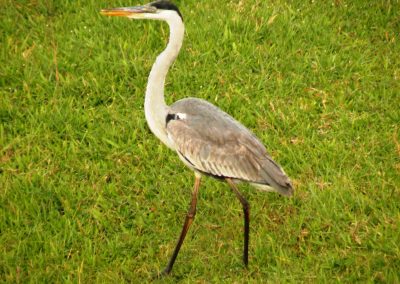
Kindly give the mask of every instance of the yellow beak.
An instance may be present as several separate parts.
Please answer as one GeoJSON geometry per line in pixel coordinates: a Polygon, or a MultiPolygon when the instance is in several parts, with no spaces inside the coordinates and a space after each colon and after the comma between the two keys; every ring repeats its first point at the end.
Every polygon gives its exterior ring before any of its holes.
{"type": "Polygon", "coordinates": [[[154,13],[158,10],[154,7],[150,6],[135,6],[133,7],[123,7],[106,9],[102,9],[100,13],[103,15],[107,16],[111,16],[128,17],[137,14],[150,13],[154,13]]]}

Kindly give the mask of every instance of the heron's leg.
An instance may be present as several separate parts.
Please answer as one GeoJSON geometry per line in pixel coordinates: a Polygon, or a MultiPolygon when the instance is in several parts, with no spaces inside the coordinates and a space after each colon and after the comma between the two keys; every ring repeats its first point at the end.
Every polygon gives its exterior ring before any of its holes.
{"type": "Polygon", "coordinates": [[[232,180],[228,178],[226,178],[226,180],[232,190],[240,201],[242,205],[244,214],[244,241],[243,260],[245,265],[247,268],[248,262],[248,256],[249,236],[249,232],[250,212],[250,206],[248,202],[241,194],[232,180]]]}
{"type": "Polygon", "coordinates": [[[185,219],[185,221],[179,238],[172,256],[166,268],[164,269],[163,274],[169,274],[172,269],[173,266],[180,249],[183,242],[191,224],[193,222],[196,212],[197,197],[200,184],[201,176],[196,174],[194,188],[190,205],[189,210],[185,219]]]}

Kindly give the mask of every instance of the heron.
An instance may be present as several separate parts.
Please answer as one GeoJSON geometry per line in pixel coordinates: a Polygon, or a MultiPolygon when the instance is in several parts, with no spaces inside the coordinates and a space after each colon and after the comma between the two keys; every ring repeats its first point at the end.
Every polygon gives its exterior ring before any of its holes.
{"type": "Polygon", "coordinates": [[[244,226],[243,259],[244,265],[248,266],[249,229],[250,217],[250,204],[238,190],[237,183],[246,182],[263,191],[274,191],[285,196],[291,196],[294,190],[291,181],[280,165],[271,158],[262,142],[248,129],[228,114],[205,100],[197,98],[185,98],[177,101],[171,105],[166,104],[164,96],[165,80],[169,69],[176,59],[180,51],[183,42],[185,29],[182,14],[175,4],[166,0],[158,0],[145,5],[104,9],[100,10],[103,15],[125,17],[131,19],[145,19],[166,21],[169,26],[169,40],[167,46],[158,56],[150,71],[146,88],[144,105],[145,117],[152,133],[163,143],[177,154],[182,162],[194,172],[194,184],[191,200],[180,235],[172,255],[166,267],[162,272],[163,276],[170,273],[189,229],[196,215],[196,207],[201,178],[205,176],[210,176],[227,182],[230,188],[239,200],[243,208],[244,226]]]}

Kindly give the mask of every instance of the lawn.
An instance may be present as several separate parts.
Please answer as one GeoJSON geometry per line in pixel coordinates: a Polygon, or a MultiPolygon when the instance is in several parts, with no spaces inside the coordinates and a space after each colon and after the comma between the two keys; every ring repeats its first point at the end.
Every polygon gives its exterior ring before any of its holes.
{"type": "MultiPolygon", "coordinates": [[[[249,268],[245,269],[242,264],[243,218],[240,204],[226,184],[206,177],[200,189],[197,215],[170,276],[158,281],[169,283],[284,283],[365,282],[400,283],[400,2],[395,0],[274,1],[211,1],[177,0],[185,20],[186,36],[182,50],[167,79],[166,94],[168,103],[190,96],[207,99],[235,117],[255,133],[292,179],[296,190],[292,199],[259,191],[243,184],[239,188],[251,204],[249,268]]],[[[150,282],[153,275],[163,269],[172,253],[189,204],[194,177],[174,153],[159,142],[148,129],[143,112],[144,95],[148,73],[157,54],[163,50],[168,38],[168,26],[164,23],[103,17],[99,13],[101,8],[138,4],[124,1],[18,1],[2,0],[0,6],[1,45],[0,57],[0,282],[19,283],[93,283],[150,282]]]]}

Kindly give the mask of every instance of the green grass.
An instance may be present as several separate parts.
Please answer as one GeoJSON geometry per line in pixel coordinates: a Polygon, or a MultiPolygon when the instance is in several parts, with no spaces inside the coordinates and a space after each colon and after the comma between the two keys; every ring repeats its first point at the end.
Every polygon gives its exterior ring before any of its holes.
{"type": "MultiPolygon", "coordinates": [[[[240,204],[225,184],[206,178],[201,189],[197,216],[180,253],[171,276],[163,280],[168,283],[196,283],[371,282],[395,283],[400,281],[400,110],[400,1],[300,1],[178,1],[185,19],[187,34],[182,51],[167,80],[167,99],[168,103],[189,96],[207,99],[233,115],[256,133],[294,181],[296,192],[292,199],[259,192],[246,185],[239,187],[251,204],[250,264],[247,271],[242,266],[242,213],[240,204]]],[[[165,47],[169,29],[164,23],[101,17],[100,8],[137,4],[129,1],[15,1],[3,0],[1,4],[0,95],[0,282],[21,283],[93,282],[110,283],[150,281],[152,275],[166,265],[180,231],[190,198],[194,175],[179,160],[175,154],[160,143],[148,130],[143,113],[143,97],[147,76],[155,57],[165,47]]]]}

